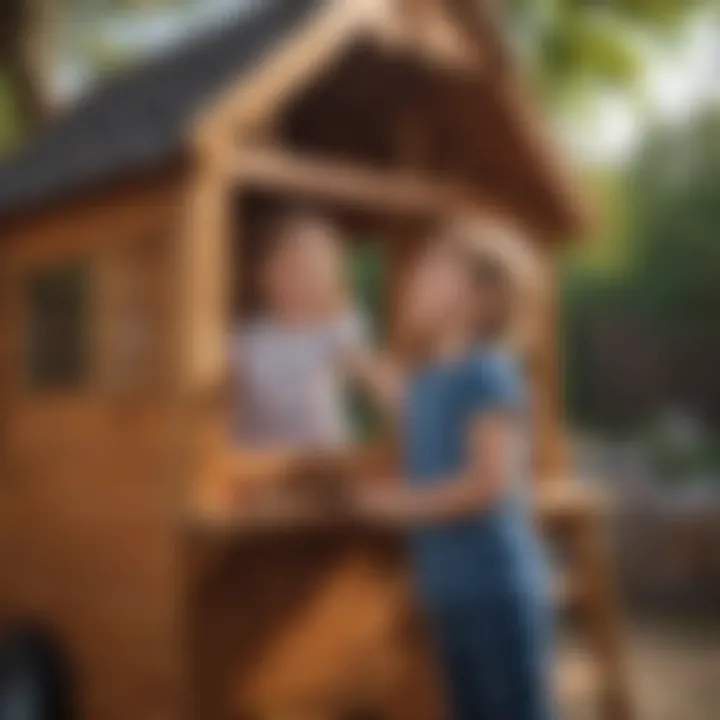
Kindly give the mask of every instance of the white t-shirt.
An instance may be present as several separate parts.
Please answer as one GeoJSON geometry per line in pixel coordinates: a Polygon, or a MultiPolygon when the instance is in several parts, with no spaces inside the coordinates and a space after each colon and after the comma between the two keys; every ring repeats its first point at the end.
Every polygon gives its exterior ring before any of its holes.
{"type": "Polygon", "coordinates": [[[286,328],[270,318],[262,318],[239,327],[233,333],[231,344],[231,361],[236,391],[235,434],[239,442],[260,446],[274,445],[312,447],[325,447],[341,444],[349,440],[350,430],[344,399],[343,376],[343,360],[352,349],[357,347],[364,340],[363,323],[358,315],[348,314],[308,329],[286,328]]]}

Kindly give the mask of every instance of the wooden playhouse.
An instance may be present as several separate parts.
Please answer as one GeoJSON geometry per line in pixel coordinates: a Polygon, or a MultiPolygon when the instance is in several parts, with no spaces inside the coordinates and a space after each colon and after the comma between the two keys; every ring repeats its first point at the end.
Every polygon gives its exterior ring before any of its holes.
{"type": "MultiPolygon", "coordinates": [[[[100,86],[0,169],[0,621],[5,629],[28,622],[63,650],[72,679],[79,717],[101,720],[204,718],[384,717],[411,720],[440,718],[433,673],[404,583],[401,539],[333,525],[330,518],[288,517],[282,527],[259,530],[241,513],[229,523],[216,499],[246,477],[286,475],[303,462],[283,451],[262,455],[232,444],[225,411],[211,398],[226,370],[226,340],[252,266],[252,209],[264,198],[305,198],[321,204],[355,237],[374,237],[387,264],[387,341],[393,343],[393,290],[420,233],[429,222],[469,211],[510,217],[536,238],[551,265],[558,242],[580,231],[583,216],[572,183],[558,167],[483,3],[460,0],[270,0],[251,4],[223,27],[100,86]]],[[[611,593],[597,529],[598,504],[568,478],[563,449],[553,298],[546,298],[543,345],[533,359],[538,514],[547,528],[565,538],[576,567],[562,593],[587,622],[607,718],[629,717],[611,593]]],[[[349,452],[367,470],[392,463],[392,440],[349,452]]]]}

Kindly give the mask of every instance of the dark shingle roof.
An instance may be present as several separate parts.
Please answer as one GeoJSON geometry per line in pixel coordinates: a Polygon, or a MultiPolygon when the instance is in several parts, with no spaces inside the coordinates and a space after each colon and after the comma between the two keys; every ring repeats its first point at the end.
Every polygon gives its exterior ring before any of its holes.
{"type": "Polygon", "coordinates": [[[0,166],[0,215],[26,208],[34,204],[61,197],[139,170],[156,167],[181,151],[187,126],[197,112],[222,89],[269,52],[319,5],[328,0],[262,0],[257,7],[244,13],[230,25],[197,38],[165,55],[138,66],[101,86],[60,119],[51,125],[14,157],[0,166]]]}

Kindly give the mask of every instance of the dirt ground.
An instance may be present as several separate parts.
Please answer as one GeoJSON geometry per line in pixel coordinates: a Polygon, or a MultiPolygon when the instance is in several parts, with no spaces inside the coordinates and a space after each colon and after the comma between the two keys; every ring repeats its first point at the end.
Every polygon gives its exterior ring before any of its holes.
{"type": "MultiPolygon", "coordinates": [[[[720,720],[720,622],[712,626],[682,623],[645,624],[632,630],[628,638],[630,667],[630,677],[637,708],[637,720],[720,720]]],[[[583,674],[589,675],[588,666],[579,654],[574,643],[566,643],[561,656],[561,673],[573,688],[563,687],[565,697],[563,720],[593,720],[598,716],[587,699],[588,682],[581,690],[583,674]],[[579,695],[585,689],[585,698],[579,695]]]]}

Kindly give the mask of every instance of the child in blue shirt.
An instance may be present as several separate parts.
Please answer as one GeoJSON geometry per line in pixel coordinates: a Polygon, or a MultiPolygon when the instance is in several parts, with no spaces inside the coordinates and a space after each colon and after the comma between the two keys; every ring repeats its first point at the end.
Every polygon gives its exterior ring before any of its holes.
{"type": "Polygon", "coordinates": [[[369,521],[408,526],[417,585],[444,673],[454,720],[547,720],[552,717],[548,680],[551,644],[551,625],[544,560],[527,510],[530,474],[526,419],[527,397],[521,366],[512,351],[523,334],[534,285],[530,253],[502,227],[463,225],[452,227],[435,239],[414,263],[402,296],[401,319],[414,359],[412,373],[402,385],[386,369],[367,360],[360,371],[388,406],[397,407],[404,447],[405,485],[363,486],[355,499],[358,512],[369,521]]]}

